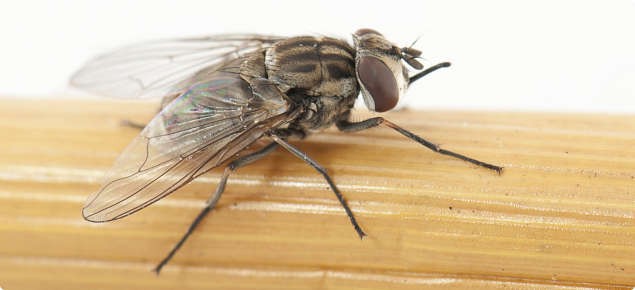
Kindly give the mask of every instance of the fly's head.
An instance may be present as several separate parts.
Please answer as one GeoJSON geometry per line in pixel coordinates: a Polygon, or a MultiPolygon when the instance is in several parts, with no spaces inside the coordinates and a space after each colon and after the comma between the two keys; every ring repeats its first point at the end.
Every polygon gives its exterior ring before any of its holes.
{"type": "Polygon", "coordinates": [[[357,79],[360,86],[365,103],[369,110],[379,112],[385,112],[394,108],[402,97],[408,87],[409,81],[407,68],[401,61],[402,59],[412,67],[418,70],[422,69],[423,65],[415,59],[422,53],[419,51],[409,47],[400,48],[388,40],[377,31],[370,29],[361,29],[354,33],[354,47],[356,51],[355,66],[357,79]]]}

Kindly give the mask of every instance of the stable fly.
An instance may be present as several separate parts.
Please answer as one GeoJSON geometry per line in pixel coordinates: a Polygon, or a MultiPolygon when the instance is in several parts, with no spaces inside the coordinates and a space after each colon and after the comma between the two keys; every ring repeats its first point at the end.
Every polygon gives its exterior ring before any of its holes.
{"type": "Polygon", "coordinates": [[[123,218],[142,209],[163,198],[208,171],[220,165],[262,138],[271,139],[270,143],[255,152],[238,157],[228,163],[217,187],[207,204],[175,247],[154,270],[157,274],[181,246],[206,214],[215,207],[225,188],[229,175],[241,167],[261,159],[281,146],[311,166],[322,175],[340,202],[360,238],[366,236],[344,198],[323,166],[287,142],[292,138],[303,139],[334,124],[342,132],[356,132],[384,125],[436,152],[454,157],[500,173],[504,168],[482,162],[442,149],[436,144],[422,138],[381,117],[376,117],[357,122],[351,121],[351,111],[360,92],[368,109],[375,112],[387,112],[395,107],[409,85],[431,72],[450,65],[445,61],[409,77],[408,67],[422,71],[423,65],[417,60],[422,52],[410,47],[399,48],[378,32],[370,29],[360,29],[353,34],[353,44],[332,37],[302,36],[286,38],[261,35],[231,35],[141,43],[99,57],[91,61],[72,78],[71,85],[99,94],[120,98],[162,97],[161,110],[124,151],[101,180],[101,188],[89,196],[83,207],[83,217],[90,222],[107,222],[123,218]]]}

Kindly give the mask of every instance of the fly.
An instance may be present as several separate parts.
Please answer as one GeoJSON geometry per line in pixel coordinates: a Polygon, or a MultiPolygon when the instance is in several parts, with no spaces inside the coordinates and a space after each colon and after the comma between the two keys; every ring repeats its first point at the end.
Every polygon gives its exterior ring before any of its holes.
{"type": "Polygon", "coordinates": [[[233,35],[141,43],[96,58],[78,72],[70,81],[74,86],[103,95],[119,98],[163,97],[161,110],[119,157],[101,180],[101,188],[89,196],[83,207],[83,217],[90,222],[106,222],[123,218],[148,206],[180,188],[197,177],[227,161],[261,138],[266,137],[272,141],[254,153],[241,156],[228,163],[215,192],[179,242],[154,270],[158,274],[209,211],[214,208],[223,192],[230,174],[241,167],[263,158],[281,146],[310,165],[322,175],[342,205],[360,239],[366,235],[324,167],[286,141],[292,138],[302,139],[333,125],[343,132],[358,132],[384,124],[405,136],[436,152],[454,157],[500,173],[503,168],[442,149],[438,145],[416,135],[381,117],[376,117],[357,122],[350,121],[351,111],[360,92],[369,111],[386,112],[395,107],[410,84],[431,72],[451,65],[447,61],[428,68],[410,77],[406,65],[421,71],[424,66],[417,60],[422,52],[410,47],[399,48],[375,30],[361,29],[353,34],[353,46],[342,40],[329,37],[303,36],[284,38],[260,35],[233,35]]]}

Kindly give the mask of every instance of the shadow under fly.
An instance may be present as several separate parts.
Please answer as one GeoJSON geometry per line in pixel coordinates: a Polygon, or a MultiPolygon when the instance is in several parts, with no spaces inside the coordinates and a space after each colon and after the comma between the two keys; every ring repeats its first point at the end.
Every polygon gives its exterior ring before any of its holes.
{"type": "Polygon", "coordinates": [[[335,124],[342,132],[356,132],[384,125],[436,152],[457,158],[500,173],[504,168],[482,162],[442,149],[438,145],[416,135],[381,117],[377,117],[358,122],[350,121],[351,111],[360,92],[368,109],[377,112],[387,112],[395,107],[409,85],[432,71],[451,65],[445,61],[409,77],[408,67],[420,71],[424,67],[417,59],[422,52],[410,47],[399,48],[375,30],[361,29],[353,34],[353,45],[331,37],[301,36],[287,38],[261,35],[232,35],[147,42],[134,45],[97,57],[78,72],[71,81],[74,86],[104,95],[119,98],[163,97],[161,110],[125,150],[101,181],[101,188],[89,196],[83,208],[83,217],[90,222],[106,222],[122,218],[138,211],[168,195],[204,173],[218,166],[263,137],[271,139],[270,143],[257,151],[237,158],[228,163],[218,186],[204,208],[175,247],[154,270],[158,274],[209,211],[214,208],[223,192],[231,172],[263,158],[281,146],[308,164],[320,173],[338,198],[360,239],[366,235],[357,222],[346,201],[324,167],[286,141],[291,138],[303,138],[335,124]]]}

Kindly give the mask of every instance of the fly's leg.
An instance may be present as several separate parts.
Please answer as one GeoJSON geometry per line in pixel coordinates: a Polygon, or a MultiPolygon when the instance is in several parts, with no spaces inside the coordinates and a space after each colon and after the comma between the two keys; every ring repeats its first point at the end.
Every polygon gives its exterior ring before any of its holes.
{"type": "Polygon", "coordinates": [[[257,161],[263,158],[277,149],[279,145],[275,142],[272,142],[259,150],[250,154],[243,156],[237,158],[228,164],[215,191],[212,196],[207,202],[207,206],[203,209],[192,223],[185,234],[173,249],[158,265],[153,271],[158,275],[163,266],[171,259],[198,225],[207,213],[215,207],[225,189],[228,178],[230,173],[246,165],[257,161]]]}
{"type": "MultiPolygon", "coordinates": [[[[173,101],[178,97],[181,96],[178,94],[172,94],[174,95],[169,95],[164,97],[161,103],[161,105],[157,111],[157,115],[158,114],[173,101]]],[[[120,122],[121,126],[128,126],[137,129],[143,130],[146,126],[148,124],[144,125],[140,124],[141,123],[132,122],[128,119],[122,119],[120,122]]]]}
{"type": "Polygon", "coordinates": [[[143,130],[145,127],[146,126],[138,123],[132,122],[128,119],[123,119],[120,121],[120,125],[122,126],[126,126],[141,130],[143,130]]]}
{"type": "Polygon", "coordinates": [[[315,161],[307,155],[291,145],[284,140],[284,139],[272,132],[267,133],[274,141],[311,166],[321,174],[322,174],[325,179],[333,191],[344,208],[346,213],[358,234],[363,241],[363,237],[367,236],[362,230],[359,226],[352,212],[348,206],[346,201],[343,197],[338,189],[328,174],[325,168],[320,165],[315,161]]]}
{"type": "Polygon", "coordinates": [[[441,148],[436,144],[418,136],[381,117],[377,117],[358,122],[340,121],[336,125],[340,131],[347,132],[356,132],[372,128],[384,124],[405,136],[440,154],[451,156],[474,164],[482,167],[496,171],[500,175],[504,168],[479,161],[441,148]]]}

